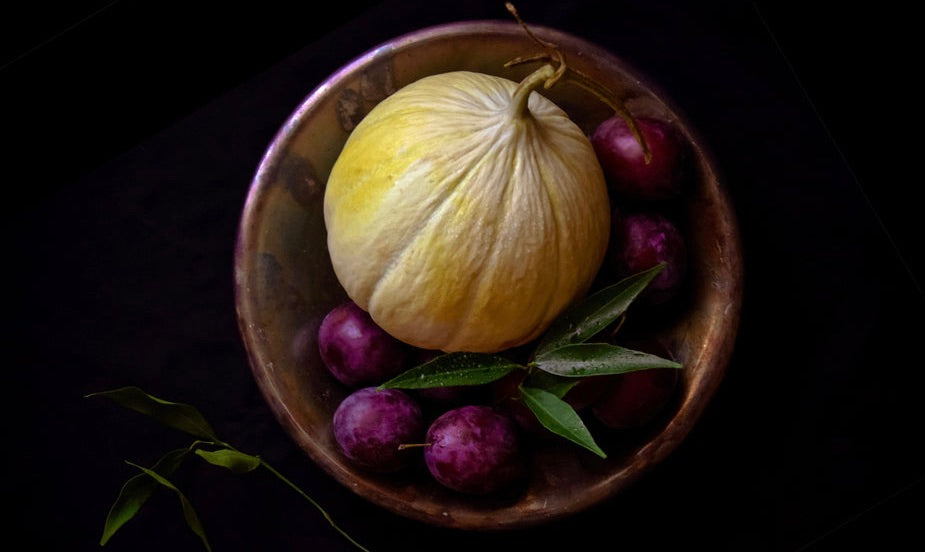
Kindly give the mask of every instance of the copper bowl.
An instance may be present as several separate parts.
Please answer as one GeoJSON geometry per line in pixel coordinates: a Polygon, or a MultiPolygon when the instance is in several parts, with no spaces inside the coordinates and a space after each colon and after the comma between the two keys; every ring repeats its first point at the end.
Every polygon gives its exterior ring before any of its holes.
{"type": "MultiPolygon", "coordinates": [[[[327,251],[322,207],[326,178],[351,129],[377,102],[408,83],[429,74],[464,69],[520,80],[536,66],[503,67],[508,60],[536,51],[536,46],[515,22],[476,21],[442,25],[413,32],[380,45],[338,70],[306,97],[276,134],[257,170],[241,217],[235,261],[236,305],[240,329],[256,381],[277,418],[307,456],[348,489],[394,513],[434,525],[471,530],[518,529],[575,514],[616,495],[673,452],[695,424],[721,382],[734,345],[741,310],[743,277],[740,239],[734,211],[703,142],[666,95],[634,69],[607,50],[574,36],[544,26],[531,28],[536,35],[560,46],[570,64],[623,97],[633,114],[654,114],[675,122],[693,144],[699,179],[684,207],[687,237],[692,254],[691,283],[685,308],[658,332],[673,357],[684,365],[679,399],[648,431],[632,440],[602,441],[609,458],[601,459],[563,441],[535,447],[527,484],[515,492],[489,497],[465,496],[444,488],[420,471],[386,476],[357,470],[337,450],[330,427],[333,411],[349,392],[324,369],[317,350],[316,333],[323,315],[347,298],[333,272],[327,251]]],[[[602,102],[579,87],[559,85],[544,92],[588,132],[612,112],[602,102]]]]}

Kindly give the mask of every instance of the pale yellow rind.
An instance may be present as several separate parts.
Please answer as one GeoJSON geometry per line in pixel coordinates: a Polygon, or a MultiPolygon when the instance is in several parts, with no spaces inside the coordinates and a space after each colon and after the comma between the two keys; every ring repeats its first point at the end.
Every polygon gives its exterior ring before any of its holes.
{"type": "Polygon", "coordinates": [[[508,111],[516,82],[477,73],[455,72],[426,77],[401,89],[374,108],[352,132],[328,179],[324,203],[329,252],[337,277],[349,296],[389,333],[416,347],[449,351],[496,352],[531,341],[540,335],[563,309],[587,291],[602,262],[609,236],[610,210],[603,174],[588,139],[560,108],[534,91],[529,98],[529,115],[513,119],[508,111]]]}

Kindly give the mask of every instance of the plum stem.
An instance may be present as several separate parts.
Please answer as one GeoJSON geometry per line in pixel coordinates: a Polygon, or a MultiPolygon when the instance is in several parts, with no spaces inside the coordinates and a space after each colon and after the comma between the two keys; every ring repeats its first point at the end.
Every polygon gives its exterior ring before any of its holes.
{"type": "Polygon", "coordinates": [[[404,443],[398,445],[398,450],[403,450],[413,448],[420,448],[432,446],[432,443],[404,443]]]}

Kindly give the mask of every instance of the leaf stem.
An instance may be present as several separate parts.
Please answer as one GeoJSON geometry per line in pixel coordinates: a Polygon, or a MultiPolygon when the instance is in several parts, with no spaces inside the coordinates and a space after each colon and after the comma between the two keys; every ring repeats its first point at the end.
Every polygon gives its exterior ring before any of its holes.
{"type": "Polygon", "coordinates": [[[311,503],[315,507],[334,529],[338,532],[345,538],[359,549],[365,552],[370,551],[356,541],[347,533],[338,526],[324,508],[292,482],[269,464],[265,460],[261,458],[261,465],[311,503]]]}

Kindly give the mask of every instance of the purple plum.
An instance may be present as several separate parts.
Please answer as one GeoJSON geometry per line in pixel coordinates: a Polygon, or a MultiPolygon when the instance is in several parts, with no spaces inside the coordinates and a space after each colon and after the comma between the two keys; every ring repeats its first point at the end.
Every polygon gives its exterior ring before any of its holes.
{"type": "Polygon", "coordinates": [[[621,116],[615,115],[600,124],[591,135],[592,145],[611,186],[618,194],[629,198],[648,201],[673,199],[681,195],[687,167],[687,144],[673,126],[666,121],[648,117],[635,117],[636,124],[651,154],[650,162],[646,162],[643,149],[626,120],[621,116]]]}
{"type": "Polygon", "coordinates": [[[323,362],[334,377],[347,386],[357,388],[367,385],[378,385],[398,374],[406,368],[408,346],[387,333],[373,321],[369,314],[351,300],[332,309],[324,318],[319,329],[318,338],[319,351],[323,362]]]}
{"type": "Polygon", "coordinates": [[[612,429],[631,429],[641,427],[656,417],[666,406],[674,395],[680,379],[678,370],[673,368],[657,368],[630,372],[606,377],[609,385],[601,398],[590,407],[594,416],[606,426],[612,429]]]}
{"type": "Polygon", "coordinates": [[[662,262],[666,262],[666,267],[651,281],[641,296],[653,304],[665,303],[674,297],[685,281],[688,262],[688,254],[686,240],[676,224],[666,217],[656,212],[637,212],[623,216],[615,221],[611,246],[613,250],[611,254],[617,273],[621,276],[626,276],[640,272],[653,267],[662,262]]]}
{"type": "Polygon", "coordinates": [[[407,393],[396,389],[378,390],[374,387],[367,387],[353,392],[343,400],[333,415],[333,430],[336,443],[345,456],[357,466],[370,471],[384,473],[397,472],[410,463],[414,449],[402,449],[400,445],[420,443],[424,435],[425,423],[421,408],[407,393]]]}
{"type": "Polygon", "coordinates": [[[517,426],[513,420],[490,407],[482,405],[467,405],[447,411],[432,422],[427,432],[424,457],[428,470],[439,483],[458,492],[469,494],[488,494],[499,490],[511,484],[524,473],[524,463],[520,446],[517,426]]]}

